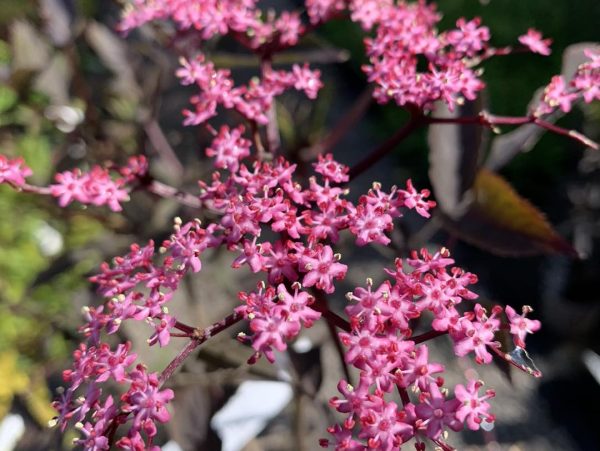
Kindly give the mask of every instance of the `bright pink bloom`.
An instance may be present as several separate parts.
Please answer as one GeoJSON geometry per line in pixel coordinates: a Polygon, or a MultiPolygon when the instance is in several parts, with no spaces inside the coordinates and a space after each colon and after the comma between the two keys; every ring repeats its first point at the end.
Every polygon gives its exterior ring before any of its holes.
{"type": "Polygon", "coordinates": [[[570,91],[562,75],[558,75],[553,77],[552,78],[550,84],[544,89],[543,102],[550,108],[547,110],[543,110],[543,113],[550,112],[557,108],[559,108],[566,113],[570,111],[572,106],[573,101],[577,98],[576,94],[570,91]]]}
{"type": "Polygon", "coordinates": [[[490,33],[488,28],[484,26],[480,27],[481,19],[477,18],[467,22],[464,18],[459,18],[456,23],[457,29],[449,31],[446,35],[447,42],[453,46],[454,46],[454,50],[468,56],[472,56],[484,49],[490,38],[490,33]]]}
{"type": "Polygon", "coordinates": [[[238,170],[240,161],[250,155],[251,142],[242,137],[245,129],[244,126],[239,126],[231,130],[228,126],[223,125],[209,148],[206,149],[206,154],[208,157],[215,158],[214,164],[216,168],[223,169],[227,169],[231,172],[235,172],[238,170]]]}
{"type": "Polygon", "coordinates": [[[525,348],[525,338],[527,334],[531,334],[537,331],[541,328],[541,324],[539,320],[533,320],[526,318],[527,314],[532,312],[534,310],[529,306],[523,306],[521,315],[518,315],[512,307],[506,305],[505,311],[510,324],[510,332],[513,337],[515,345],[520,347],[525,348]]]}
{"type": "Polygon", "coordinates": [[[327,293],[333,293],[335,290],[333,283],[333,279],[344,279],[347,270],[347,266],[338,262],[340,254],[334,255],[330,246],[324,246],[320,245],[314,250],[309,252],[309,254],[301,256],[299,262],[299,269],[305,273],[302,284],[307,287],[315,286],[327,293]]]}
{"type": "Polygon", "coordinates": [[[457,410],[460,405],[460,401],[456,399],[447,400],[441,392],[439,388],[435,383],[430,383],[428,392],[423,392],[421,396],[423,402],[416,406],[415,410],[417,415],[421,421],[418,424],[419,429],[424,429],[427,436],[432,439],[438,439],[445,427],[450,427],[453,431],[458,431],[462,429],[463,425],[456,417],[457,410]]]}
{"type": "Polygon", "coordinates": [[[456,399],[462,403],[456,412],[456,416],[459,421],[466,422],[470,430],[478,430],[482,421],[484,420],[491,424],[494,420],[494,416],[489,413],[490,405],[487,401],[495,396],[494,390],[488,390],[480,397],[479,390],[483,385],[483,381],[470,380],[466,388],[460,384],[455,387],[455,393],[456,399]]]}
{"type": "Polygon", "coordinates": [[[112,180],[108,171],[98,166],[94,166],[90,172],[83,172],[77,169],[71,171],[67,171],[55,175],[55,179],[57,183],[50,186],[50,191],[52,195],[59,198],[59,206],[64,207],[74,201],[77,201],[84,204],[91,204],[99,206],[107,204],[112,211],[122,211],[120,203],[129,200],[129,196],[127,192],[123,187],[125,180],[121,179],[112,180]]]}
{"type": "Polygon", "coordinates": [[[478,304],[476,304],[473,314],[467,314],[461,318],[455,330],[451,331],[451,335],[455,342],[454,348],[457,356],[464,356],[473,351],[476,355],[475,361],[480,364],[489,364],[492,360],[492,355],[487,351],[487,346],[498,347],[498,343],[495,339],[495,332],[499,331],[500,322],[496,317],[502,309],[494,308],[491,316],[487,316],[485,309],[478,304]]]}
{"type": "Polygon", "coordinates": [[[542,34],[537,30],[533,28],[529,28],[527,33],[523,35],[519,36],[518,41],[522,44],[529,48],[533,53],[537,53],[545,56],[550,55],[551,51],[550,47],[549,47],[552,42],[552,39],[542,39],[542,34]]]}
{"type": "Polygon", "coordinates": [[[123,411],[134,415],[133,426],[136,430],[142,430],[150,437],[156,436],[157,431],[155,422],[165,423],[170,419],[170,415],[166,407],[170,400],[174,398],[174,392],[170,389],[160,390],[158,376],[154,373],[148,373],[142,365],[138,365],[135,370],[130,373],[131,381],[131,386],[127,393],[122,396],[123,406],[123,411]]]}
{"type": "Polygon", "coordinates": [[[0,154],[0,183],[10,183],[17,186],[21,186],[25,184],[25,178],[32,175],[32,170],[27,166],[22,158],[9,159],[4,155],[0,154]]]}

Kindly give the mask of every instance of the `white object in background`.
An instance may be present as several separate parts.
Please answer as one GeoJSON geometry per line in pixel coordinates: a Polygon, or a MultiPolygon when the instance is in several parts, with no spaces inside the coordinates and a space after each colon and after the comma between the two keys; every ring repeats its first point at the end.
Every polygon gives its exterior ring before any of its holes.
{"type": "Polygon", "coordinates": [[[222,451],[239,451],[252,439],[262,431],[270,420],[275,417],[283,410],[293,397],[293,391],[289,384],[284,382],[262,381],[245,381],[238,388],[236,392],[229,400],[222,409],[215,414],[211,421],[211,426],[218,434],[222,441],[222,451]]]}
{"type": "Polygon", "coordinates": [[[582,354],[582,359],[584,364],[587,368],[590,373],[594,378],[600,385],[600,356],[590,349],[586,349],[582,354]]]}
{"type": "Polygon", "coordinates": [[[41,253],[45,256],[50,257],[57,255],[62,251],[64,244],[63,238],[60,232],[45,222],[42,222],[41,224],[34,233],[34,235],[41,253]]]}
{"type": "Polygon", "coordinates": [[[15,447],[25,432],[25,424],[23,419],[20,415],[14,414],[9,414],[4,417],[0,423],[0,451],[12,451],[15,447]]]}
{"type": "Polygon", "coordinates": [[[170,440],[161,447],[161,451],[183,451],[182,449],[176,441],[170,440]]]}

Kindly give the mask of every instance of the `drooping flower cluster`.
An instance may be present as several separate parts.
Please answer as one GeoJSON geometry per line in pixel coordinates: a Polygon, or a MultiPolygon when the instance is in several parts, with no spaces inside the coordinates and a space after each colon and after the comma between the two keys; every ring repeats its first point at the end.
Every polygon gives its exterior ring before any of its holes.
{"type": "MultiPolygon", "coordinates": [[[[444,365],[430,361],[428,347],[422,343],[431,334],[449,334],[453,342],[456,356],[464,356],[473,352],[477,363],[490,363],[499,346],[494,336],[501,326],[500,318],[501,308],[495,308],[489,317],[480,304],[462,314],[455,308],[464,300],[471,300],[478,297],[467,288],[477,280],[475,276],[451,265],[453,261],[445,249],[433,255],[423,250],[420,257],[415,254],[405,261],[397,259],[395,270],[386,270],[394,279],[385,281],[376,289],[368,278],[366,288],[358,287],[346,297],[352,302],[346,309],[351,328],[349,332],[340,333],[340,340],[346,348],[345,361],[360,370],[360,378],[355,388],[342,379],[337,387],[344,398],[333,397],[330,404],[347,417],[342,423],[328,428],[334,440],[323,440],[322,445],[342,449],[365,450],[369,449],[388,450],[398,449],[410,439],[416,438],[417,449],[424,449],[423,439],[428,438],[444,449],[451,449],[440,439],[446,429],[461,430],[465,423],[471,430],[477,430],[482,422],[492,423],[494,419],[487,400],[495,395],[492,389],[480,395],[481,381],[469,380],[467,385],[457,384],[454,388],[454,399],[449,396],[450,390],[444,387],[444,365]],[[422,316],[426,312],[433,315],[433,332],[415,336],[410,328],[411,320],[422,316]],[[396,388],[400,393],[402,407],[389,399],[396,388]]],[[[507,307],[506,313],[516,345],[524,347],[525,335],[539,329],[539,322],[529,320],[507,307]]]]}

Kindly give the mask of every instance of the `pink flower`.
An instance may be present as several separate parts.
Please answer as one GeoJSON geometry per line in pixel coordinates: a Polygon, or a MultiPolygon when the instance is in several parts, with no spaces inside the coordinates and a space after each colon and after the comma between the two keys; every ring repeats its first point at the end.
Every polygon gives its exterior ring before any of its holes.
{"type": "Polygon", "coordinates": [[[399,449],[401,444],[404,442],[403,437],[412,435],[413,429],[411,425],[404,422],[404,418],[397,404],[393,402],[386,402],[382,400],[382,402],[369,408],[364,410],[361,414],[360,421],[362,426],[358,436],[368,440],[368,448],[384,451],[391,451],[399,449]]]}
{"type": "Polygon", "coordinates": [[[439,388],[435,383],[430,383],[428,392],[424,392],[421,397],[423,402],[415,407],[415,411],[420,420],[419,425],[419,429],[425,429],[426,436],[432,439],[439,438],[444,428],[449,426],[453,431],[458,431],[462,429],[463,425],[456,417],[457,410],[460,405],[460,401],[456,399],[447,400],[441,392],[439,388]]]}
{"type": "Polygon", "coordinates": [[[491,317],[487,316],[485,309],[478,304],[476,304],[473,314],[467,314],[461,318],[455,330],[451,331],[451,335],[455,342],[454,348],[457,356],[465,356],[470,352],[474,351],[476,355],[475,361],[480,364],[484,363],[489,364],[492,360],[492,355],[487,351],[487,346],[497,347],[498,345],[495,339],[495,332],[500,328],[500,322],[495,316],[502,310],[498,308],[494,308],[491,317]]]}
{"type": "Polygon", "coordinates": [[[321,154],[318,155],[318,162],[313,164],[315,171],[323,176],[327,180],[337,183],[343,183],[348,181],[349,179],[348,173],[349,169],[348,167],[335,161],[332,154],[329,153],[324,156],[321,154]]]}
{"type": "Polygon", "coordinates": [[[531,334],[537,331],[541,328],[541,324],[539,320],[531,320],[525,317],[527,314],[532,312],[534,310],[529,306],[523,306],[521,315],[518,315],[512,307],[506,305],[505,311],[510,324],[510,332],[513,337],[515,345],[520,347],[525,348],[525,338],[527,334],[531,334]]]}
{"type": "Polygon", "coordinates": [[[365,31],[372,29],[374,25],[386,18],[387,9],[393,7],[393,0],[354,0],[350,2],[351,18],[354,21],[360,23],[365,31]]]}
{"type": "Polygon", "coordinates": [[[288,321],[297,323],[302,322],[303,326],[308,328],[311,327],[314,322],[321,317],[321,313],[318,312],[309,307],[314,302],[314,298],[305,291],[299,291],[299,287],[297,283],[293,285],[295,293],[291,294],[286,289],[285,285],[281,284],[277,287],[277,295],[282,313],[283,317],[288,321]]]}
{"type": "Polygon", "coordinates": [[[305,0],[306,9],[311,23],[314,24],[328,20],[333,15],[337,12],[342,11],[345,7],[345,0],[305,0]]]}
{"type": "Polygon", "coordinates": [[[549,109],[541,111],[544,113],[552,112],[554,109],[559,108],[566,113],[570,111],[572,106],[572,102],[577,98],[577,94],[570,92],[562,75],[557,75],[552,77],[550,84],[545,88],[543,96],[543,102],[549,109]]]}
{"type": "Polygon", "coordinates": [[[572,85],[579,91],[586,103],[589,103],[595,100],[600,100],[600,53],[596,53],[589,49],[585,49],[584,53],[590,60],[580,65],[572,81],[572,85]]]}
{"type": "Polygon", "coordinates": [[[449,31],[446,36],[448,43],[454,46],[455,51],[462,53],[468,56],[472,56],[485,48],[487,42],[490,38],[490,33],[488,28],[484,26],[480,27],[481,19],[477,18],[467,22],[464,18],[459,18],[456,24],[458,29],[449,31]]]}
{"type": "Polygon", "coordinates": [[[122,211],[120,203],[129,200],[129,196],[126,190],[122,188],[125,182],[124,179],[112,180],[108,171],[98,166],[94,166],[89,172],[83,172],[78,169],[71,171],[67,171],[55,175],[56,184],[50,185],[50,191],[52,195],[59,198],[59,206],[64,207],[74,201],[77,201],[84,204],[91,204],[99,206],[107,204],[112,211],[122,211]]]}
{"type": "Polygon", "coordinates": [[[344,279],[347,270],[347,266],[338,262],[340,257],[339,254],[334,255],[330,246],[319,245],[315,250],[309,251],[308,255],[300,256],[299,267],[302,272],[306,272],[302,282],[304,286],[309,287],[314,286],[328,293],[332,293],[336,290],[333,284],[333,279],[344,279]]]}
{"type": "Polygon", "coordinates": [[[466,388],[460,384],[455,387],[455,393],[456,399],[460,401],[461,405],[456,412],[456,416],[459,421],[466,422],[470,430],[478,430],[483,419],[489,423],[494,422],[494,416],[489,413],[490,405],[487,401],[495,396],[494,390],[487,390],[483,396],[478,395],[479,390],[483,385],[483,381],[470,380],[466,388]]]}
{"type": "Polygon", "coordinates": [[[227,169],[231,172],[235,172],[238,170],[240,161],[250,155],[251,142],[242,137],[245,127],[241,125],[231,130],[228,126],[223,125],[209,148],[206,149],[206,154],[208,157],[215,158],[214,164],[216,168],[223,169],[227,169]]]}
{"type": "Polygon", "coordinates": [[[152,335],[147,341],[148,345],[151,346],[157,343],[162,347],[166,346],[170,341],[170,331],[175,325],[177,321],[175,318],[166,314],[154,324],[155,331],[152,335]]]}
{"type": "Polygon", "coordinates": [[[27,166],[22,158],[9,159],[4,155],[0,154],[0,183],[10,183],[17,186],[21,186],[25,184],[25,178],[32,175],[32,170],[27,166]]]}
{"type": "Polygon", "coordinates": [[[132,380],[130,389],[122,396],[123,406],[123,411],[134,415],[133,426],[136,430],[142,430],[150,437],[155,436],[157,432],[155,422],[165,423],[171,418],[166,406],[174,397],[174,392],[170,389],[160,390],[158,376],[154,373],[147,373],[145,368],[139,364],[130,374],[132,380]]]}
{"type": "Polygon", "coordinates": [[[414,356],[407,360],[407,363],[401,371],[402,375],[402,386],[407,387],[413,383],[417,385],[421,391],[427,391],[430,384],[432,383],[441,384],[443,379],[433,377],[432,374],[441,373],[444,371],[444,365],[437,363],[430,363],[428,359],[428,347],[425,345],[421,345],[415,348],[414,356]]]}
{"type": "Polygon", "coordinates": [[[430,200],[425,200],[430,194],[430,190],[424,189],[419,192],[415,189],[410,178],[406,183],[406,190],[399,190],[399,198],[407,208],[414,209],[422,216],[426,218],[430,217],[429,209],[435,207],[436,203],[430,200]]]}
{"type": "Polygon", "coordinates": [[[529,28],[527,33],[523,35],[519,36],[518,41],[522,44],[529,48],[533,53],[537,53],[545,56],[550,55],[551,51],[550,47],[549,47],[553,40],[549,39],[542,39],[542,33],[532,28],[529,28]]]}

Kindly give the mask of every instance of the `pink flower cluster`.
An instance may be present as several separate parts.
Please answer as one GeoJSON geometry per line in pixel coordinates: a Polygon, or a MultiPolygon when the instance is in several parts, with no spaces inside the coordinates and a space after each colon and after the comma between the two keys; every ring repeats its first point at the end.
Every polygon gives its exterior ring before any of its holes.
{"type": "Polygon", "coordinates": [[[267,113],[271,107],[275,97],[292,88],[304,92],[309,98],[314,99],[322,86],[319,70],[309,70],[308,65],[302,66],[294,65],[291,71],[275,71],[269,67],[263,68],[261,78],[254,78],[245,86],[235,86],[229,70],[223,69],[215,69],[213,63],[206,61],[204,55],[199,55],[196,59],[189,61],[182,58],[181,63],[182,67],[176,72],[184,85],[196,85],[201,91],[190,99],[196,109],[184,111],[185,125],[197,125],[217,115],[217,107],[221,106],[227,109],[234,109],[248,119],[255,121],[260,124],[266,124],[268,120],[267,113]]]}
{"type": "Polygon", "coordinates": [[[71,385],[53,405],[60,414],[54,421],[64,430],[69,422],[74,422],[76,427],[81,433],[81,438],[75,439],[74,444],[88,450],[110,450],[109,436],[131,416],[133,425],[128,434],[118,440],[116,444],[120,449],[133,450],[157,450],[161,448],[152,444],[153,439],[157,433],[156,422],[164,423],[171,419],[166,406],[174,395],[171,389],[160,390],[157,374],[148,372],[141,363],[131,369],[137,355],[130,353],[130,343],[118,345],[113,352],[107,343],[99,343],[94,346],[81,345],[75,352],[73,368],[64,372],[62,378],[71,385]],[[120,404],[116,403],[112,395],[103,396],[101,384],[111,380],[121,385],[128,385],[128,389],[120,398],[120,404]],[[85,396],[75,397],[76,389],[85,385],[85,396]],[[146,435],[147,439],[143,439],[142,432],[146,435]]]}
{"type": "Polygon", "coordinates": [[[268,45],[278,47],[284,47],[296,44],[304,29],[299,12],[292,12],[286,11],[277,16],[273,11],[261,11],[257,6],[258,0],[204,0],[200,2],[191,2],[187,0],[133,0],[124,11],[120,27],[123,32],[128,32],[151,21],[171,19],[181,30],[193,29],[198,31],[202,39],[208,40],[218,35],[232,34],[242,43],[253,49],[259,49],[268,45]]]}
{"type": "Polygon", "coordinates": [[[4,183],[8,183],[13,185],[19,187],[25,184],[25,178],[32,175],[32,170],[27,166],[22,158],[9,159],[4,155],[0,154],[0,184],[4,183]]]}
{"type": "Polygon", "coordinates": [[[586,50],[585,54],[590,60],[580,65],[571,79],[567,81],[563,75],[557,75],[552,77],[551,81],[545,89],[540,103],[534,112],[536,116],[549,114],[559,109],[566,113],[570,111],[574,103],[582,99],[586,103],[590,103],[595,100],[600,100],[600,53],[590,50],[586,50]]]}
{"type": "Polygon", "coordinates": [[[123,188],[124,184],[124,179],[112,179],[109,171],[99,166],[95,166],[88,172],[84,172],[78,169],[63,172],[55,175],[55,179],[56,183],[50,186],[50,191],[53,196],[58,198],[60,207],[64,207],[74,201],[77,201],[83,204],[90,204],[98,206],[104,205],[108,205],[111,210],[116,211],[122,211],[120,203],[129,200],[128,192],[123,188]]]}
{"type": "Polygon", "coordinates": [[[479,18],[469,21],[458,19],[457,28],[439,34],[437,27],[441,17],[435,10],[435,5],[424,2],[406,3],[378,2],[372,1],[354,10],[353,18],[360,21],[365,29],[375,28],[375,37],[365,39],[369,64],[364,69],[370,81],[377,85],[373,95],[381,104],[393,100],[399,105],[414,105],[420,109],[430,110],[437,99],[445,102],[451,110],[465,99],[473,100],[484,85],[473,66],[486,55],[490,34],[487,27],[480,26],[479,18]],[[426,60],[426,67],[421,69],[419,59],[426,60]]]}
{"type": "MultiPolygon", "coordinates": [[[[492,353],[500,347],[494,336],[501,326],[500,307],[494,308],[490,317],[481,305],[475,304],[473,310],[460,314],[456,307],[463,301],[475,299],[476,295],[467,287],[477,281],[475,276],[455,267],[448,269],[453,262],[446,249],[433,255],[423,250],[420,257],[415,254],[405,261],[397,259],[395,270],[387,270],[393,281],[386,280],[377,288],[373,287],[373,281],[368,278],[366,288],[359,287],[346,296],[352,303],[345,309],[351,325],[350,332],[340,333],[340,340],[346,348],[345,361],[360,370],[360,379],[355,388],[342,379],[338,386],[343,398],[333,397],[330,404],[347,417],[342,423],[329,428],[333,440],[322,440],[322,446],[348,450],[389,450],[400,449],[401,445],[414,438],[418,449],[425,449],[423,439],[429,439],[443,449],[451,449],[441,438],[445,429],[461,430],[464,424],[476,431],[483,421],[491,423],[495,420],[487,400],[494,396],[493,390],[488,390],[482,395],[478,394],[483,382],[471,380],[466,385],[458,384],[452,389],[456,397],[450,398],[449,389],[444,388],[443,365],[430,361],[428,347],[423,342],[428,334],[415,336],[410,328],[411,320],[420,317],[426,312],[433,315],[431,334],[449,334],[453,342],[456,356],[464,356],[473,352],[477,363],[492,363],[492,353]],[[394,389],[398,389],[403,403],[401,407],[389,399],[394,389]],[[409,396],[414,393],[414,400],[409,396]]],[[[539,329],[539,322],[526,319],[527,307],[520,317],[512,308],[506,307],[506,315],[517,346],[524,346],[525,335],[539,329]]]]}
{"type": "MultiPolygon", "coordinates": [[[[348,293],[345,319],[328,309],[327,296],[334,293],[349,269],[335,247],[343,235],[354,237],[355,245],[389,245],[394,224],[409,208],[427,219],[434,205],[428,190],[416,190],[409,179],[404,186],[385,189],[377,182],[354,203],[349,196],[350,170],[330,154],[319,155],[308,178],[300,178],[295,164],[262,144],[263,137],[279,132],[272,115],[275,98],[289,90],[297,90],[314,100],[321,88],[320,72],[298,64],[286,70],[274,70],[271,64],[273,54],[297,43],[305,32],[329,20],[347,15],[371,34],[365,41],[369,64],[364,68],[379,103],[392,101],[415,112],[420,126],[436,101],[444,101],[451,109],[465,99],[473,99],[484,86],[475,65],[497,52],[489,46],[490,32],[477,20],[458,19],[455,29],[438,32],[440,17],[432,3],[385,0],[306,0],[306,25],[300,11],[260,11],[257,0],[131,0],[120,27],[126,32],[152,21],[169,19],[179,29],[205,40],[228,34],[260,58],[260,75],[236,86],[230,70],[219,68],[195,48],[176,70],[182,84],[195,87],[191,109],[184,111],[185,125],[199,125],[218,115],[218,109],[235,110],[245,124],[224,124],[217,130],[208,125],[214,139],[205,151],[215,168],[209,181],[199,181],[201,194],[186,196],[216,219],[204,227],[198,219],[175,219],[172,235],[161,244],[132,245],[128,253],[100,266],[100,273],[90,278],[105,299],[101,306],[84,308],[85,325],[79,330],[87,341],[74,352],[73,367],[62,374],[68,386],[54,405],[61,430],[72,424],[82,432],[75,445],[94,451],[116,447],[129,450],[156,449],[157,426],[169,420],[167,406],[175,394],[161,386],[197,344],[244,318],[249,328],[237,338],[251,347],[249,363],[263,357],[272,362],[300,332],[322,318],[343,330],[339,335],[345,363],[359,370],[356,387],[342,379],[338,386],[341,396],[331,399],[331,405],[346,418],[328,429],[333,437],[320,443],[341,450],[397,450],[410,440],[422,451],[427,440],[446,450],[446,430],[476,429],[494,421],[489,402],[494,390],[483,391],[481,380],[446,387],[443,364],[430,360],[430,348],[423,342],[441,335],[448,336],[456,356],[473,356],[477,364],[490,364],[494,354],[505,357],[496,336],[500,330],[509,330],[517,350],[524,352],[526,335],[539,330],[540,322],[526,317],[532,309],[524,306],[520,315],[512,307],[487,309],[474,301],[478,296],[470,290],[477,276],[456,267],[448,251],[414,253],[386,271],[388,278],[376,286],[372,280],[348,293]],[[235,269],[246,268],[260,280],[255,290],[238,294],[241,304],[223,321],[203,330],[182,323],[169,313],[168,304],[186,275],[201,271],[204,252],[221,247],[232,253],[231,266],[235,269]],[[148,329],[148,344],[163,347],[175,337],[188,339],[188,346],[161,374],[148,372],[127,343],[111,347],[105,337],[116,335],[124,321],[141,321],[148,329]],[[107,383],[120,389],[120,396],[106,390],[107,383]],[[416,325],[430,324],[423,333],[415,334],[416,325]],[[392,392],[397,391],[401,402],[394,401],[392,392]]],[[[0,155],[0,182],[58,198],[62,208],[74,201],[118,211],[132,189],[146,189],[159,195],[144,157],[132,157],[125,167],[95,166],[87,173],[77,169],[57,174],[51,187],[37,189],[24,183],[31,171],[20,159],[10,160],[0,155]]],[[[547,114],[559,108],[566,112],[579,97],[588,102],[600,98],[600,56],[588,51],[589,59],[568,83],[560,76],[553,78],[535,115],[547,114]]],[[[518,40],[533,52],[548,55],[550,42],[532,29],[518,40]]]]}
{"type": "Polygon", "coordinates": [[[550,55],[551,52],[550,45],[553,41],[550,39],[543,39],[542,34],[538,31],[532,28],[530,28],[527,33],[523,35],[518,38],[519,42],[528,48],[531,52],[540,54],[546,56],[550,55]]]}
{"type": "MultiPolygon", "coordinates": [[[[292,178],[296,167],[282,158],[272,162],[254,163],[249,170],[243,161],[249,154],[249,141],[243,137],[243,127],[231,130],[224,126],[206,152],[215,157],[215,166],[227,172],[214,172],[211,185],[201,182],[204,191],[199,198],[207,208],[220,215],[220,220],[204,228],[195,220],[183,223],[177,218],[172,236],[157,251],[152,241],[145,246],[132,245],[129,253],[101,266],[101,273],[91,278],[107,301],[101,307],[85,309],[86,325],[80,329],[88,341],[87,347],[76,352],[74,368],[65,373],[65,381],[71,385],[56,406],[61,414],[58,420],[64,429],[68,421],[84,422],[89,433],[81,443],[87,448],[92,436],[99,450],[114,422],[124,424],[133,418],[126,440],[116,444],[126,449],[127,440],[145,439],[149,446],[156,432],[153,421],[163,422],[167,417],[163,407],[173,394],[161,391],[150,374],[144,390],[157,394],[160,402],[153,415],[143,414],[144,422],[137,421],[138,415],[129,400],[141,398],[131,394],[139,385],[126,370],[137,358],[128,352],[129,347],[119,347],[114,353],[102,341],[102,334],[116,334],[124,320],[135,320],[149,324],[152,330],[148,343],[163,346],[169,343],[174,329],[188,330],[169,314],[166,305],[187,272],[199,272],[202,267],[200,256],[208,249],[223,245],[239,255],[231,262],[234,269],[247,265],[252,272],[265,272],[269,284],[260,284],[257,292],[240,294],[243,305],[236,311],[249,321],[252,335],[239,338],[250,343],[256,352],[248,360],[255,361],[262,355],[273,362],[275,350],[284,351],[288,342],[322,315],[312,308],[313,296],[303,289],[312,287],[325,293],[335,292],[334,281],[345,277],[347,269],[328,243],[335,243],[341,231],[348,229],[357,236],[357,243],[389,241],[382,232],[374,236],[362,209],[368,207],[370,218],[386,217],[388,231],[393,227],[391,219],[400,217],[404,208],[413,208],[425,215],[433,203],[426,200],[427,191],[417,192],[409,182],[407,190],[393,188],[390,193],[385,193],[379,184],[362,199],[357,207],[347,200],[348,191],[336,185],[347,181],[348,168],[333,160],[332,155],[320,157],[314,168],[322,180],[312,177],[305,188],[292,178]],[[110,398],[86,397],[82,404],[74,394],[82,385],[94,386],[109,380],[130,386],[118,405],[110,398]],[[281,240],[258,241],[265,227],[281,235],[281,240]],[[110,410],[111,422],[96,412],[109,401],[117,407],[110,410]],[[112,366],[102,365],[104,361],[114,362],[112,366]],[[293,282],[291,291],[285,285],[293,282]],[[90,358],[82,361],[83,353],[90,358]]],[[[138,160],[121,173],[135,174],[139,167],[145,168],[138,160]]],[[[135,374],[144,368],[137,364],[135,374]]]]}

